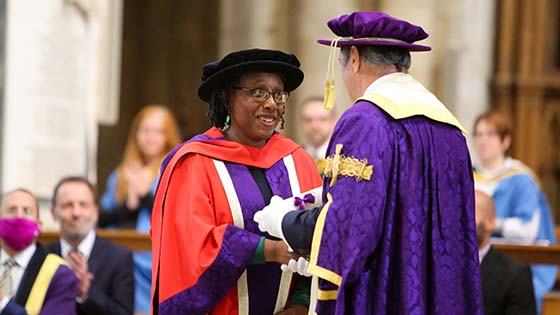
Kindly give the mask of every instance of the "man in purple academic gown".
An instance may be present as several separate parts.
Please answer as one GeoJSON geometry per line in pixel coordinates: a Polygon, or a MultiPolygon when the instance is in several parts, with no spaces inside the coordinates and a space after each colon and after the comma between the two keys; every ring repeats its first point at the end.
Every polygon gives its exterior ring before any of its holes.
{"type": "MultiPolygon", "coordinates": [[[[438,99],[407,73],[410,63],[410,51],[429,51],[430,47],[413,43],[429,36],[422,28],[379,12],[357,12],[330,20],[328,26],[339,37],[334,40],[320,40],[319,43],[341,48],[339,59],[347,91],[355,102],[341,117],[336,126],[328,148],[324,173],[323,206],[306,211],[284,211],[285,215],[278,215],[278,210],[287,203],[273,202],[255,215],[259,228],[285,240],[299,255],[309,255],[308,267],[302,259],[289,265],[294,270],[313,275],[311,298],[316,301],[315,312],[319,314],[388,314],[393,315],[416,314],[482,315],[482,305],[474,211],[474,199],[472,170],[463,127],[438,99]]],[[[330,107],[334,101],[334,81],[328,79],[325,106],[330,107]]],[[[334,68],[334,54],[331,50],[329,70],[334,68]]]]}

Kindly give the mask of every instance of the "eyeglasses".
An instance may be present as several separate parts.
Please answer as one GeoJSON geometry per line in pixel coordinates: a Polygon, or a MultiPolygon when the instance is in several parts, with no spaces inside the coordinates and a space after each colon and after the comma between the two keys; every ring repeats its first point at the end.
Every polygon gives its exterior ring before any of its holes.
{"type": "Polygon", "coordinates": [[[273,101],[277,104],[282,105],[286,103],[291,93],[284,91],[271,93],[271,92],[258,88],[253,89],[244,87],[234,86],[233,89],[241,90],[250,94],[254,100],[260,103],[265,103],[272,94],[273,101]]]}

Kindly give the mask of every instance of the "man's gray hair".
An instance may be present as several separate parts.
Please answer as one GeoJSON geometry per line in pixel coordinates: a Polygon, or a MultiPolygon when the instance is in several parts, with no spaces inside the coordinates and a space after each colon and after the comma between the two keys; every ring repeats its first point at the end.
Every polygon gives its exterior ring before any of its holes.
{"type": "MultiPolygon", "coordinates": [[[[405,69],[409,69],[411,64],[410,52],[406,49],[401,47],[385,46],[355,46],[358,50],[362,61],[375,65],[394,65],[397,69],[397,71],[401,72],[405,69]]],[[[341,49],[342,61],[345,67],[347,63],[351,46],[343,46],[341,49]]]]}

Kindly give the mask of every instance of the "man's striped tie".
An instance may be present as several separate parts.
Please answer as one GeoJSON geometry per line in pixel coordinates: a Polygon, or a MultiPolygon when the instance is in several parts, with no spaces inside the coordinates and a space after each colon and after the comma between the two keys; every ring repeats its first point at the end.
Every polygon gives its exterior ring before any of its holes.
{"type": "Polygon", "coordinates": [[[14,258],[10,258],[3,264],[4,270],[0,278],[0,287],[5,296],[9,297],[7,298],[11,298],[15,295],[14,288],[15,290],[12,277],[11,272],[11,271],[13,267],[18,266],[18,265],[14,258]]]}

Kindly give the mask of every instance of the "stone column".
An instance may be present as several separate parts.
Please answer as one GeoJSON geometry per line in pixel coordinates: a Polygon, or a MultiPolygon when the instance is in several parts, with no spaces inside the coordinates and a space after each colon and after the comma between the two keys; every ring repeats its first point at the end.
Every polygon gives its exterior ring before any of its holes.
{"type": "MultiPolygon", "coordinates": [[[[416,1],[410,0],[396,2],[384,0],[381,9],[392,15],[422,26],[431,36],[422,42],[432,46],[432,51],[427,53],[413,53],[411,73],[428,88],[438,96],[463,124],[467,130],[471,130],[476,116],[488,108],[490,79],[493,71],[493,55],[495,19],[495,0],[449,0],[445,1],[427,0],[416,1]]],[[[472,154],[473,158],[477,159],[476,154],[472,154]]]]}
{"type": "Polygon", "coordinates": [[[389,14],[397,18],[405,20],[422,27],[431,36],[419,43],[433,47],[431,52],[422,52],[412,53],[412,64],[410,72],[413,76],[425,85],[428,89],[433,90],[434,86],[433,71],[439,52],[434,46],[437,42],[438,33],[436,11],[438,1],[434,0],[407,0],[397,1],[381,0],[380,10],[389,14]]]}
{"type": "MultiPolygon", "coordinates": [[[[299,113],[299,105],[306,98],[313,96],[323,96],[327,71],[330,47],[318,44],[316,39],[331,39],[335,37],[326,24],[328,20],[358,10],[360,1],[335,1],[329,2],[327,6],[325,1],[317,0],[300,1],[298,25],[298,31],[293,39],[297,47],[297,52],[302,63],[302,67],[305,73],[305,80],[295,96],[293,109],[290,113],[290,127],[297,128],[299,113]]],[[[339,49],[336,49],[335,54],[334,70],[335,78],[335,109],[337,117],[346,109],[351,105],[351,101],[345,89],[341,74],[341,67],[338,61],[339,49]]],[[[291,134],[298,141],[302,140],[301,134],[295,132],[291,134]]]]}
{"type": "Polygon", "coordinates": [[[472,143],[472,127],[477,116],[491,107],[490,86],[494,68],[495,12],[496,0],[463,0],[462,5],[462,12],[459,25],[460,31],[459,36],[449,38],[447,49],[449,57],[453,56],[455,60],[448,58],[446,64],[454,72],[444,76],[445,80],[440,83],[444,92],[442,95],[449,106],[470,133],[467,137],[473,161],[477,164],[479,160],[472,143]]]}

